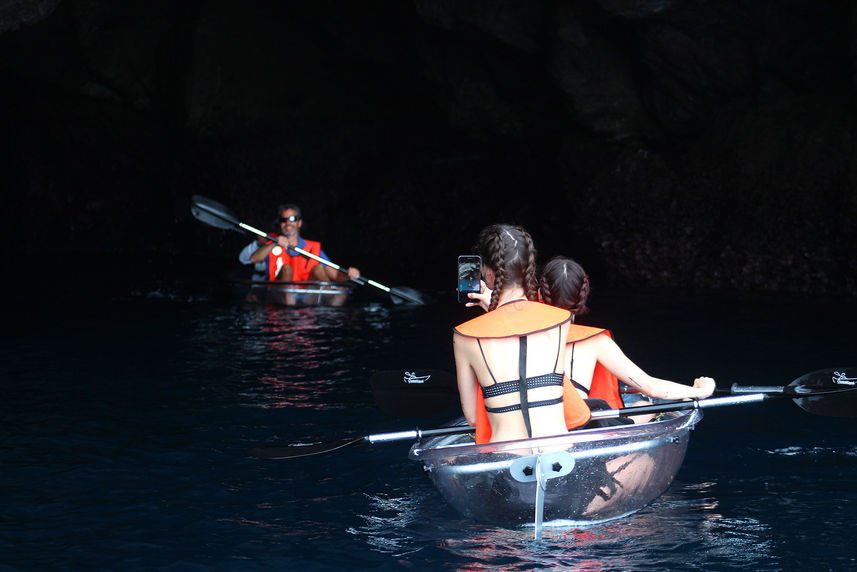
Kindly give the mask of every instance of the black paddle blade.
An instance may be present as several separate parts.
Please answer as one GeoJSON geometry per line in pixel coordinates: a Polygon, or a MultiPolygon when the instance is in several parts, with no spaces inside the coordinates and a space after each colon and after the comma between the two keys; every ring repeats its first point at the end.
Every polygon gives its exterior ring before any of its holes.
{"type": "Polygon", "coordinates": [[[282,446],[260,446],[249,449],[249,454],[256,457],[264,459],[283,459],[303,457],[330,452],[339,449],[365,441],[365,437],[355,437],[353,438],[346,438],[338,440],[304,445],[297,444],[282,446]]]}
{"type": "Polygon", "coordinates": [[[411,288],[402,286],[398,286],[390,289],[391,298],[394,304],[409,303],[420,305],[424,305],[425,303],[420,292],[411,288]]]}
{"type": "Polygon", "coordinates": [[[238,225],[239,221],[235,215],[226,207],[220,203],[198,195],[193,195],[192,202],[191,211],[194,217],[204,223],[218,228],[242,232],[238,225]]]}
{"type": "Polygon", "coordinates": [[[426,369],[410,369],[375,372],[370,381],[376,403],[381,410],[390,415],[409,416],[429,415],[442,412],[459,401],[455,376],[442,370],[426,369]]]}
{"type": "Polygon", "coordinates": [[[784,388],[784,395],[792,397],[797,405],[806,411],[818,415],[851,418],[857,417],[857,368],[851,367],[841,367],[811,372],[797,379],[784,388]]]}

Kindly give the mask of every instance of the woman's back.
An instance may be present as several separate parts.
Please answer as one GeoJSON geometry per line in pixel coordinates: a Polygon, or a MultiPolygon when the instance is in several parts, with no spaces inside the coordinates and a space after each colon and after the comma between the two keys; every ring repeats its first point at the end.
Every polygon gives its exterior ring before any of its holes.
{"type": "Polygon", "coordinates": [[[571,312],[537,302],[538,288],[535,273],[536,252],[530,234],[520,227],[508,225],[491,225],[480,232],[474,250],[481,256],[483,277],[479,294],[469,293],[470,300],[480,299],[468,305],[480,305],[488,312],[455,328],[454,347],[458,387],[463,411],[468,421],[476,426],[476,442],[507,440],[558,434],[588,421],[590,413],[582,399],[571,391],[574,399],[563,401],[565,346],[571,312]]]}
{"type": "Polygon", "coordinates": [[[563,391],[562,386],[569,316],[567,312],[535,302],[513,301],[487,314],[459,326],[455,331],[456,366],[459,371],[472,371],[480,386],[492,432],[491,441],[527,438],[528,434],[526,417],[529,416],[530,432],[533,437],[559,434],[566,430],[562,399],[563,391]],[[526,384],[525,405],[522,409],[521,379],[522,373],[526,384]]]}
{"type": "MultiPolygon", "coordinates": [[[[565,371],[584,397],[593,397],[589,392],[597,364],[601,365],[621,381],[651,397],[666,399],[706,398],[712,394],[715,387],[714,380],[708,377],[695,378],[693,387],[650,376],[627,357],[604,329],[601,333],[570,342],[565,371]]],[[[568,258],[554,257],[544,268],[539,289],[541,299],[546,303],[570,310],[573,316],[587,312],[586,301],[590,289],[588,277],[580,265],[568,258]]],[[[618,395],[618,386],[614,386],[611,392],[618,402],[613,406],[622,407],[618,395]]]]}

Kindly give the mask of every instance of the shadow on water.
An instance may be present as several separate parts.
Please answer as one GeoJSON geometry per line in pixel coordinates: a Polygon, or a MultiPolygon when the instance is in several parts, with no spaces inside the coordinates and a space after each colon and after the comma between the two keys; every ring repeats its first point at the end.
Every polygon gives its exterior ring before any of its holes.
{"type": "MultiPolygon", "coordinates": [[[[368,379],[375,371],[410,367],[452,370],[451,327],[473,314],[455,304],[451,293],[431,293],[434,301],[426,307],[404,307],[370,296],[339,308],[295,309],[247,304],[245,283],[163,274],[143,281],[113,280],[78,284],[55,294],[6,303],[1,362],[0,490],[4,490],[0,564],[14,568],[302,568],[307,570],[379,568],[433,569],[732,569],[777,570],[857,567],[849,531],[857,525],[857,428],[853,421],[810,416],[787,401],[709,410],[692,435],[686,459],[671,488],[651,505],[629,517],[589,528],[548,529],[541,544],[531,540],[531,531],[500,529],[464,520],[445,504],[418,464],[407,460],[408,442],[353,446],[326,455],[288,461],[261,461],[246,454],[251,445],[305,442],[440,425],[456,414],[455,410],[423,418],[385,415],[375,407],[368,379]]],[[[583,323],[609,326],[627,355],[654,375],[688,382],[698,375],[712,375],[721,383],[783,384],[813,369],[857,364],[852,326],[857,316],[855,301],[767,295],[595,291],[583,323]]]]}

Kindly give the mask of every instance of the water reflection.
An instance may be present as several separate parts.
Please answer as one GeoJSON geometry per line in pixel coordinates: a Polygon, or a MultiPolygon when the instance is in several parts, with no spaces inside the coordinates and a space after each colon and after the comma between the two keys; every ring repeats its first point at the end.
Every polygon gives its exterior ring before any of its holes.
{"type": "Polygon", "coordinates": [[[502,569],[506,570],[563,569],[582,570],[668,568],[675,566],[675,554],[686,556],[685,568],[703,568],[714,560],[730,567],[771,558],[773,546],[769,525],[749,516],[730,517],[719,512],[714,482],[684,485],[678,483],[662,497],[649,506],[631,516],[592,526],[546,527],[542,541],[533,541],[532,528],[510,529],[487,526],[457,517],[432,491],[419,487],[400,494],[367,495],[369,511],[359,516],[365,521],[362,526],[349,529],[348,533],[362,538],[372,550],[392,554],[404,560],[410,557],[415,564],[426,559],[468,563],[461,569],[472,570],[502,569]],[[439,557],[435,552],[447,553],[439,557]]]}
{"type": "Polygon", "coordinates": [[[830,447],[812,446],[808,447],[794,446],[780,448],[767,450],[765,452],[770,455],[788,457],[805,457],[809,459],[820,459],[827,457],[839,455],[849,457],[857,457],[857,446],[843,447],[830,447]]]}
{"type": "Polygon", "coordinates": [[[351,307],[316,307],[290,308],[244,304],[236,307],[223,308],[196,319],[189,342],[191,347],[184,365],[192,375],[204,374],[211,382],[209,390],[237,395],[242,405],[253,407],[278,408],[341,409],[366,396],[368,375],[364,356],[373,354],[377,346],[389,343],[391,308],[373,304],[351,307]]]}
{"type": "MultiPolygon", "coordinates": [[[[850,533],[857,525],[857,432],[851,420],[812,417],[787,402],[717,409],[697,428],[679,478],[665,494],[634,515],[597,526],[546,529],[541,543],[532,541],[532,529],[505,530],[461,519],[443,499],[417,464],[406,460],[408,442],[349,447],[325,456],[290,462],[266,462],[246,456],[247,445],[308,442],[412,428],[412,420],[385,417],[373,407],[367,378],[375,371],[412,363],[452,370],[450,327],[464,319],[441,304],[417,308],[360,305],[306,312],[246,305],[243,290],[231,298],[194,286],[160,284],[128,294],[106,289],[98,295],[20,303],[5,313],[11,324],[3,350],[0,446],[0,483],[7,526],[0,538],[0,552],[7,567],[26,569],[202,568],[304,569],[530,569],[853,570],[857,564],[850,533]]],[[[714,316],[671,299],[642,299],[635,293],[616,297],[615,318],[603,320],[629,341],[629,355],[648,356],[664,376],[691,377],[701,365],[730,381],[777,384],[814,369],[842,363],[853,351],[853,302],[844,308],[805,299],[793,306],[767,305],[760,320],[731,296],[714,316]],[[668,327],[675,313],[700,335],[675,340],[668,327]],[[796,316],[812,320],[813,336],[781,325],[796,316]],[[730,358],[721,360],[710,348],[726,340],[730,358]],[[667,314],[657,329],[646,315],[654,308],[667,314]]]]}

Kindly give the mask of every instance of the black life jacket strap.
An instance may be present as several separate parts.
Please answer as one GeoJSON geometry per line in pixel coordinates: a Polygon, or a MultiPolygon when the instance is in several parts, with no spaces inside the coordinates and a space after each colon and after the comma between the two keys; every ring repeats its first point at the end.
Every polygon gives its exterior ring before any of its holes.
{"type": "Polygon", "coordinates": [[[574,387],[582,392],[586,395],[588,396],[590,393],[590,388],[588,388],[576,381],[572,379],[571,382],[574,387]]]}
{"type": "Polygon", "coordinates": [[[527,335],[519,337],[519,388],[521,409],[528,437],[532,438],[531,422],[529,412],[529,406],[527,393],[526,374],[527,344],[527,335]]]}

